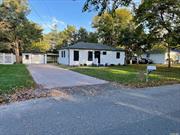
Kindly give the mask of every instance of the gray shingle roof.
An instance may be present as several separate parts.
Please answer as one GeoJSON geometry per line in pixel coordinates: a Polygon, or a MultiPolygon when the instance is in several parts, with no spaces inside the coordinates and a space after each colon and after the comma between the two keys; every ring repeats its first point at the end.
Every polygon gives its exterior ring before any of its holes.
{"type": "Polygon", "coordinates": [[[124,51],[124,50],[120,48],[116,49],[118,48],[114,48],[110,46],[98,43],[89,43],[83,42],[79,42],[75,44],[67,47],[63,47],[62,49],[84,49],[88,50],[86,49],[97,50],[105,50],[118,51],[119,50],[120,51],[124,51]]]}

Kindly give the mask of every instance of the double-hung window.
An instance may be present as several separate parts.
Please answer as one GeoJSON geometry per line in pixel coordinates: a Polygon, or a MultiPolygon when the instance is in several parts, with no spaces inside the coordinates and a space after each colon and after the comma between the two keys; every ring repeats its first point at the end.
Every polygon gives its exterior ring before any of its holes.
{"type": "Polygon", "coordinates": [[[62,58],[65,57],[65,51],[61,51],[61,56],[62,58]]]}

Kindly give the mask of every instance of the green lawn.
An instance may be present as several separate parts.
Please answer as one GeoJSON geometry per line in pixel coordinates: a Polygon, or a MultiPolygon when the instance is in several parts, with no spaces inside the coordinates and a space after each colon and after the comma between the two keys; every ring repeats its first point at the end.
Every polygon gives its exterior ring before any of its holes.
{"type": "Polygon", "coordinates": [[[154,72],[150,75],[148,84],[147,82],[146,84],[144,72],[145,73],[146,71],[146,65],[135,65],[121,66],[101,67],[70,67],[59,65],[62,67],[67,68],[74,71],[91,76],[106,80],[113,82],[116,82],[127,86],[136,87],[159,86],[157,85],[169,84],[180,83],[180,66],[178,65],[175,66],[170,69],[167,68],[167,65],[157,65],[157,71],[154,72]]]}
{"type": "Polygon", "coordinates": [[[30,88],[34,86],[35,86],[35,84],[31,76],[26,68],[26,66],[21,64],[16,64],[12,65],[0,65],[0,94],[5,94],[15,92],[13,91],[25,88],[30,88]]]}

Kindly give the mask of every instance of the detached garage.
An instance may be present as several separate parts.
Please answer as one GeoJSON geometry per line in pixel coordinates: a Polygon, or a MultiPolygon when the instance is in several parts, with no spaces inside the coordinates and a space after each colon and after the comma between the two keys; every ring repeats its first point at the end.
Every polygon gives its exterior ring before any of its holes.
{"type": "Polygon", "coordinates": [[[22,63],[25,64],[46,64],[47,62],[47,55],[46,54],[38,53],[22,53],[22,63]]]}

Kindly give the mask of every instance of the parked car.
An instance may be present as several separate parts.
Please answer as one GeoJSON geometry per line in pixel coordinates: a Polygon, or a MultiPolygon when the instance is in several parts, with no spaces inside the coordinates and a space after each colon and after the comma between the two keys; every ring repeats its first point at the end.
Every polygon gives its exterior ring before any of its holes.
{"type": "Polygon", "coordinates": [[[139,64],[152,64],[154,62],[150,59],[142,58],[139,60],[139,64]]]}
{"type": "Polygon", "coordinates": [[[137,57],[133,56],[135,57],[132,57],[132,64],[137,64],[137,57]]]}

